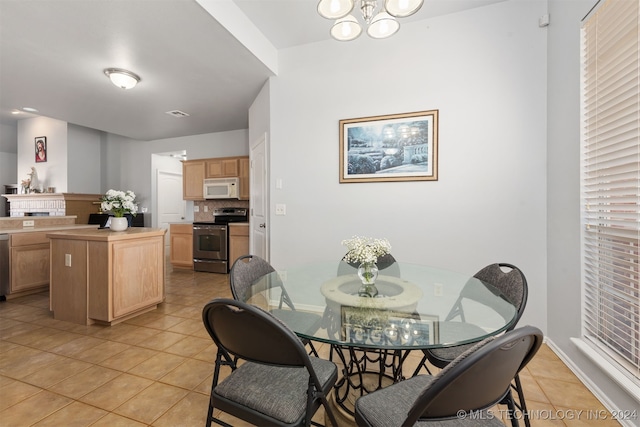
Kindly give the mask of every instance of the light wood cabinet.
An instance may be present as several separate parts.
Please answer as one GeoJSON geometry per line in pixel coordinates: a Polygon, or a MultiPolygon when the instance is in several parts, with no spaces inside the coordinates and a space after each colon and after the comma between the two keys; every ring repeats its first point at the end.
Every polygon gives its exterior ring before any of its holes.
{"type": "Polygon", "coordinates": [[[238,177],[239,173],[238,158],[234,157],[235,158],[229,158],[207,159],[205,162],[205,178],[213,178],[234,177],[238,177]]]}
{"type": "Polygon", "coordinates": [[[205,175],[205,161],[201,160],[183,161],[183,200],[203,200],[203,183],[205,175]]]}
{"type": "Polygon", "coordinates": [[[46,236],[46,232],[31,232],[27,233],[15,234],[10,236],[9,262],[10,292],[11,296],[23,295],[28,293],[39,292],[48,288],[49,282],[49,240],[46,236]]]}
{"type": "Polygon", "coordinates": [[[231,267],[237,258],[249,253],[249,226],[246,224],[232,224],[229,225],[229,266],[231,267]]]}
{"type": "Polygon", "coordinates": [[[248,156],[240,157],[214,158],[183,161],[183,200],[204,200],[203,189],[203,182],[205,178],[221,178],[236,177],[240,178],[240,187],[239,200],[249,200],[249,169],[250,165],[248,156]]]}
{"type": "Polygon", "coordinates": [[[240,186],[239,195],[239,199],[244,200],[249,200],[250,196],[250,163],[248,157],[244,157],[239,159],[239,182],[240,186]]]}
{"type": "Polygon", "coordinates": [[[112,324],[120,322],[156,308],[164,300],[164,235],[167,230],[135,227],[122,232],[103,230],[72,231],[47,234],[51,241],[51,282],[50,289],[51,305],[55,319],[87,325],[95,323],[112,324]]]}
{"type": "Polygon", "coordinates": [[[193,226],[190,224],[170,224],[169,232],[170,234],[170,261],[173,267],[193,269],[193,226]]]}

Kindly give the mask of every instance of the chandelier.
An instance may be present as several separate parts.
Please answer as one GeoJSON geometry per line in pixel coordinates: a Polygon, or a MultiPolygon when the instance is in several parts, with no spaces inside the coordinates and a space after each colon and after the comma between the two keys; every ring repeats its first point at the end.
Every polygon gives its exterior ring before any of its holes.
{"type": "Polygon", "coordinates": [[[422,5],[424,0],[379,0],[383,4],[378,5],[378,0],[320,0],[317,7],[318,13],[324,18],[336,20],[331,28],[330,33],[333,38],[340,41],[350,41],[358,37],[362,32],[362,26],[351,13],[358,2],[367,33],[370,37],[378,39],[389,37],[398,31],[400,25],[396,18],[408,17],[418,11],[422,5]]]}

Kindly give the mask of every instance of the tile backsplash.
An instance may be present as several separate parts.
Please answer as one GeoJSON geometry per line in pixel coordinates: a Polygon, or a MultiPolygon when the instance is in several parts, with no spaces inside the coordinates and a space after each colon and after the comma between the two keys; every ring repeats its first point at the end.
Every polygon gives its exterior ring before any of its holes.
{"type": "Polygon", "coordinates": [[[217,208],[236,207],[249,209],[249,200],[222,199],[224,200],[217,200],[195,201],[194,204],[194,208],[198,207],[199,211],[194,213],[194,221],[213,221],[213,211],[217,208]]]}

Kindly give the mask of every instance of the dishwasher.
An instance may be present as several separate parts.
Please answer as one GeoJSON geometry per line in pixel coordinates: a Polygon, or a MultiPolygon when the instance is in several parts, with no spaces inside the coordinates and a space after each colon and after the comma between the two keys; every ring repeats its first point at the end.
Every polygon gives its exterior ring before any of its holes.
{"type": "Polygon", "coordinates": [[[9,248],[9,234],[0,234],[0,300],[5,300],[6,296],[9,292],[9,248]]]}

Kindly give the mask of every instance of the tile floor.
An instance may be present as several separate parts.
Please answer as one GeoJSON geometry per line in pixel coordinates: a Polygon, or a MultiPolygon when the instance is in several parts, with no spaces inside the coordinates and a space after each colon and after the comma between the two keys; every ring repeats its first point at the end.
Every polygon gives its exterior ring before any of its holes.
{"type": "MultiPolygon", "coordinates": [[[[222,296],[230,297],[227,275],[172,270],[168,266],[166,300],[158,309],[114,326],[83,326],[54,320],[48,309],[49,303],[47,292],[0,302],[0,425],[4,427],[49,426],[81,427],[155,426],[204,426],[216,349],[201,322],[201,307],[210,299],[222,296]]],[[[586,420],[586,416],[576,419],[579,410],[604,410],[603,406],[580,382],[546,345],[541,350],[521,375],[534,427],[555,426],[620,425],[615,422],[586,420]]],[[[227,421],[234,425],[247,425],[228,416],[227,421]]],[[[320,355],[328,355],[328,348],[320,345],[320,355]]],[[[407,363],[417,363],[417,356],[407,363]]]]}

